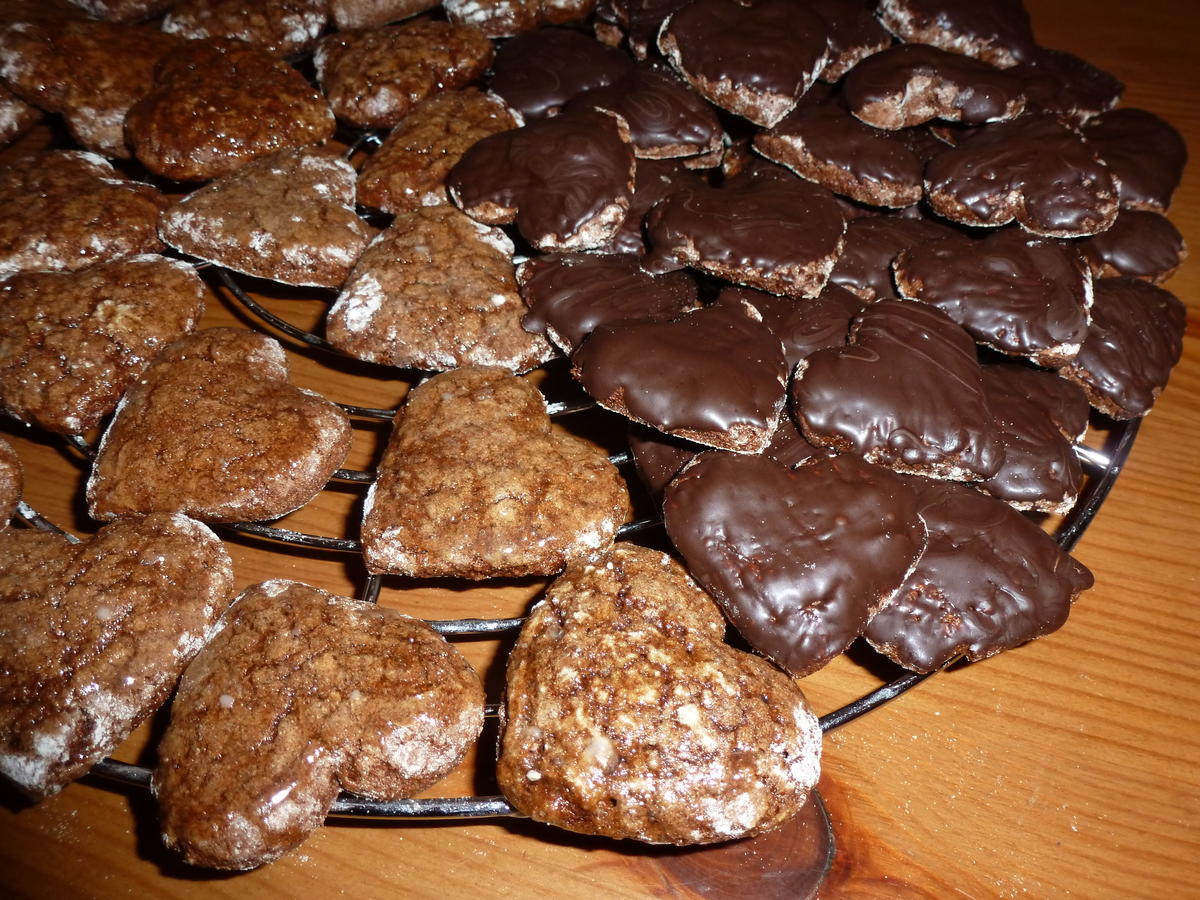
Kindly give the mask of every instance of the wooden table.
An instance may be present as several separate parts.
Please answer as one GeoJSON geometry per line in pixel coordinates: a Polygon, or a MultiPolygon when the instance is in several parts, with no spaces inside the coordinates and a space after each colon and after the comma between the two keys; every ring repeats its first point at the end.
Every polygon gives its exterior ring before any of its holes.
{"type": "MultiPolygon", "coordinates": [[[[1200,741],[1196,637],[1200,630],[1200,449],[1200,346],[1196,326],[1200,265],[1191,263],[1168,286],[1190,306],[1184,358],[1161,401],[1145,423],[1124,474],[1076,553],[1098,578],[1061,632],[997,658],[936,676],[892,704],[827,736],[821,787],[838,847],[823,897],[1200,897],[1200,741]]],[[[0,808],[0,892],[26,896],[326,895],[444,897],[523,896],[596,897],[768,896],[770,879],[753,887],[743,877],[754,866],[770,868],[772,848],[761,848],[720,877],[700,876],[684,856],[580,838],[515,819],[463,825],[331,823],[293,854],[258,871],[236,877],[189,871],[159,845],[153,804],[144,794],[88,780],[33,808],[22,808],[11,793],[0,808]]],[[[1124,102],[1164,115],[1200,149],[1200,74],[1193,42],[1200,26],[1200,5],[1158,0],[1137,3],[1042,0],[1029,3],[1040,42],[1075,52],[1120,76],[1129,85],[1124,102]]],[[[3,423],[26,464],[29,502],[53,520],[82,533],[91,527],[81,511],[81,465],[62,444],[3,423]]],[[[525,581],[483,591],[431,584],[408,590],[385,587],[382,601],[428,617],[519,615],[540,590],[540,582],[525,581]]],[[[233,542],[239,586],[281,575],[352,593],[361,577],[355,561],[331,554],[280,554],[261,542],[233,542]]],[[[345,402],[389,407],[401,396],[404,385],[380,370],[320,367],[296,355],[296,380],[345,402]]],[[[817,711],[825,712],[875,682],[859,664],[843,660],[805,681],[817,711]]],[[[334,491],[287,521],[311,532],[338,534],[354,511],[354,494],[334,491]]],[[[1191,166],[1171,214],[1193,248],[1200,248],[1200,166],[1191,166]]],[[[497,642],[472,640],[463,650],[495,683],[497,642]]],[[[378,431],[362,432],[349,464],[367,467],[377,451],[378,431]]],[[[474,760],[430,794],[471,793],[474,760]]],[[[275,304],[297,322],[316,318],[320,302],[275,304]]],[[[149,731],[144,727],[118,752],[123,759],[138,759],[149,731]]],[[[238,315],[214,301],[204,324],[236,322],[238,315]]]]}

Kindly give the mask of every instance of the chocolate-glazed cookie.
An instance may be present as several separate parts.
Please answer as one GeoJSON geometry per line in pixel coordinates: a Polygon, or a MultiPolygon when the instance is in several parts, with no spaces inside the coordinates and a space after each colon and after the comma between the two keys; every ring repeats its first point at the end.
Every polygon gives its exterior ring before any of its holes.
{"type": "Polygon", "coordinates": [[[1043,411],[1063,436],[1073,442],[1080,440],[1087,430],[1089,419],[1089,406],[1086,396],[1078,386],[1057,374],[1019,364],[992,364],[984,366],[985,384],[997,381],[1002,382],[1006,392],[1023,397],[1043,411]]]}
{"type": "Polygon", "coordinates": [[[891,36],[875,16],[875,0],[806,0],[806,5],[826,22],[829,45],[829,59],[819,76],[821,80],[830,83],[836,82],[862,60],[890,46],[892,42],[891,36]]]}
{"type": "Polygon", "coordinates": [[[1164,215],[1148,210],[1122,209],[1113,226],[1104,232],[1078,241],[1076,245],[1090,264],[1096,278],[1105,278],[1126,275],[1160,283],[1169,279],[1187,257],[1188,249],[1181,233],[1164,215]]]}
{"type": "Polygon", "coordinates": [[[915,493],[897,476],[851,455],[822,459],[790,470],[765,457],[710,453],[699,456],[668,486],[663,504],[666,531],[695,579],[717,600],[729,619],[751,646],[797,677],[815,671],[844,650],[905,579],[924,548],[925,528],[918,516],[915,493]]]}
{"type": "Polygon", "coordinates": [[[842,286],[865,301],[880,299],[896,298],[891,265],[898,253],[919,243],[956,233],[951,227],[937,220],[923,216],[913,218],[893,216],[872,216],[853,219],[847,225],[844,247],[830,275],[830,282],[842,286]]]}
{"type": "Polygon", "coordinates": [[[829,284],[814,298],[798,299],[778,296],[743,287],[727,287],[718,295],[716,303],[731,304],[749,303],[761,314],[763,322],[782,342],[789,371],[816,350],[845,345],[848,336],[851,322],[863,306],[862,300],[849,291],[837,285],[829,284]]]}
{"type": "Polygon", "coordinates": [[[653,206],[673,193],[686,188],[702,188],[708,185],[700,174],[687,168],[680,160],[637,160],[633,193],[627,213],[616,231],[607,243],[595,248],[595,252],[632,254],[643,255],[647,250],[643,224],[646,215],[653,206]]]}
{"type": "Polygon", "coordinates": [[[1187,158],[1187,147],[1181,135],[1173,126],[1149,111],[1135,108],[1124,108],[1108,112],[1089,121],[1083,128],[1084,135],[1100,157],[1108,164],[1118,182],[1121,207],[1131,209],[1146,209],[1165,212],[1180,181],[1187,158]]]}
{"type": "Polygon", "coordinates": [[[936,213],[966,225],[999,226],[1015,220],[1032,233],[1052,237],[1082,237],[1106,230],[1115,220],[1118,208],[1118,186],[1113,173],[1100,157],[1097,150],[1076,131],[1049,114],[1033,114],[1010,121],[982,126],[968,134],[954,147],[928,161],[925,177],[926,197],[936,213]]]}
{"type": "Polygon", "coordinates": [[[1167,382],[1172,368],[1181,356],[1183,335],[1186,324],[1186,308],[1174,295],[1164,289],[1134,278],[1123,277],[1096,280],[1091,326],[1081,349],[1072,363],[1060,370],[1060,374],[1081,386],[1094,407],[1115,419],[1137,418],[1148,413],[1167,382]]]}
{"type": "Polygon", "coordinates": [[[986,3],[975,0],[880,0],[876,12],[885,27],[903,41],[915,44],[929,44],[948,51],[977,58],[996,66],[1008,68],[1026,60],[1034,54],[1035,46],[1029,17],[1020,0],[990,0],[986,3]]]}
{"type": "Polygon", "coordinates": [[[1052,113],[1077,126],[1097,115],[1106,112],[1115,106],[1124,90],[1124,84],[1113,75],[1072,54],[1062,51],[1038,47],[1030,59],[1009,71],[1011,75],[1020,79],[1026,98],[1026,109],[1052,113]]]}
{"type": "Polygon", "coordinates": [[[866,627],[865,635],[874,648],[905,668],[920,672],[932,672],[959,656],[975,662],[1056,630],[1063,624],[1077,595],[1093,585],[1092,573],[1061,550],[1055,541],[1029,519],[1002,503],[958,484],[912,480],[929,534],[929,543],[919,563],[895,597],[866,627]]]}
{"type": "Polygon", "coordinates": [[[686,4],[689,0],[598,0],[593,26],[599,40],[611,46],[620,46],[623,40],[631,54],[637,59],[645,59],[655,48],[655,42],[663,21],[671,14],[686,4]]]}
{"type": "Polygon", "coordinates": [[[867,306],[852,326],[849,345],[812,353],[792,384],[792,409],[805,434],[813,443],[863,455],[869,461],[903,472],[963,480],[976,480],[994,475],[1003,461],[1003,448],[986,398],[974,343],[966,332],[935,307],[906,301],[883,300],[867,306]]]}

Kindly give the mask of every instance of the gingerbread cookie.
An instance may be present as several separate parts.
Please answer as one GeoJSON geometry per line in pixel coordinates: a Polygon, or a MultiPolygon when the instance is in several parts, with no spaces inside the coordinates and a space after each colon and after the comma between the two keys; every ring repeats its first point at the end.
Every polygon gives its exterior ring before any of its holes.
{"type": "Polygon", "coordinates": [[[518,810],[534,819],[578,832],[670,844],[712,843],[760,833],[784,822],[800,809],[819,777],[820,727],[796,683],[761,659],[723,644],[724,623],[717,608],[675,561],[657,551],[623,545],[591,564],[575,564],[557,579],[531,613],[509,658],[504,722],[497,771],[501,791],[518,810]]]}
{"type": "Polygon", "coordinates": [[[689,0],[599,0],[596,5],[593,26],[598,40],[613,47],[624,45],[637,60],[644,60],[656,49],[655,42],[663,21],[674,12],[686,4],[689,0]]]}
{"type": "Polygon", "coordinates": [[[500,229],[478,224],[450,205],[442,205],[397,214],[391,226],[363,254],[326,318],[326,337],[335,347],[358,358],[399,367],[438,371],[466,365],[498,366],[517,374],[535,368],[554,354],[548,342],[520,327],[524,309],[513,274],[511,241],[500,229]]]}
{"type": "Polygon", "coordinates": [[[85,11],[89,17],[112,22],[135,22],[150,18],[163,12],[171,6],[172,0],[67,0],[73,5],[85,11]]]}
{"type": "Polygon", "coordinates": [[[947,51],[977,58],[998,67],[1007,68],[1027,60],[1033,56],[1036,48],[1028,15],[1020,0],[991,0],[985,4],[973,0],[880,0],[876,11],[883,25],[901,40],[913,44],[929,44],[947,51]]]}
{"type": "Polygon", "coordinates": [[[169,245],[185,253],[237,271],[292,285],[340,287],[374,232],[354,211],[356,174],[350,163],[312,148],[288,149],[253,161],[191,193],[162,214],[159,224],[160,237],[169,245]]]}
{"type": "Polygon", "coordinates": [[[42,117],[41,110],[21,100],[0,83],[0,148],[7,146],[35,125],[42,117]]]}
{"type": "Polygon", "coordinates": [[[296,582],[275,579],[246,589],[226,615],[222,630],[189,665],[172,706],[171,721],[160,743],[151,787],[158,801],[164,842],[194,865],[242,871],[269,862],[303,842],[320,825],[341,788],[371,799],[394,800],[410,797],[437,782],[459,764],[480,733],[483,722],[483,690],[477,675],[461,654],[424,623],[393,610],[345,598],[296,582]]]}
{"type": "Polygon", "coordinates": [[[923,216],[913,218],[893,216],[872,216],[853,219],[848,222],[843,250],[836,262],[830,276],[830,282],[846,288],[867,303],[878,299],[895,299],[896,295],[892,272],[892,262],[900,252],[922,242],[957,233],[943,222],[923,216]]]}
{"type": "Polygon", "coordinates": [[[35,801],[53,795],[115,749],[139,723],[167,700],[181,672],[209,637],[233,593],[232,562],[220,541],[208,528],[184,516],[159,514],[112,523],[84,542],[72,543],[63,535],[25,529],[0,532],[0,650],[6,675],[0,685],[0,773],[35,801]]]}
{"type": "Polygon", "coordinates": [[[324,28],[329,14],[327,0],[259,0],[249,3],[239,0],[181,0],[174,4],[163,20],[162,31],[193,40],[214,37],[231,38],[263,46],[271,52],[281,56],[290,56],[311,50],[324,28]]]}
{"type": "Polygon", "coordinates": [[[1122,209],[1111,228],[1101,233],[1081,240],[1076,244],[1090,264],[1096,278],[1105,278],[1126,275],[1160,283],[1170,278],[1187,257],[1187,246],[1179,230],[1162,214],[1148,210],[1122,209]]]}
{"type": "Polygon", "coordinates": [[[1178,186],[1187,160],[1187,147],[1182,137],[1174,127],[1153,113],[1138,108],[1121,108],[1091,119],[1083,128],[1083,133],[1089,143],[1110,168],[1119,187],[1121,208],[1167,212],[1174,192],[1178,186]]]}
{"type": "Polygon", "coordinates": [[[818,77],[824,82],[835,83],[864,59],[889,47],[892,42],[891,36],[874,15],[875,0],[806,0],[806,5],[825,22],[827,28],[829,59],[818,77]]]}
{"type": "Polygon", "coordinates": [[[585,19],[595,7],[595,0],[444,0],[442,5],[450,21],[480,29],[490,38],[510,37],[537,27],[541,24],[556,25],[585,19]]]}
{"type": "Polygon", "coordinates": [[[683,160],[650,160],[642,159],[637,161],[633,193],[625,217],[609,240],[593,251],[599,253],[644,255],[647,249],[643,226],[646,215],[653,206],[676,191],[687,188],[702,188],[707,185],[702,176],[686,167],[683,160]]]}
{"type": "Polygon", "coordinates": [[[290,383],[285,353],[278,342],[264,335],[232,328],[213,328],[185,337],[164,349],[141,378],[126,392],[101,442],[87,486],[89,513],[99,521],[150,511],[181,511],[210,523],[277,518],[303,505],[321,490],[348,453],[350,438],[349,418],[335,405],[290,383]]]}
{"type": "Polygon", "coordinates": [[[0,531],[8,525],[23,495],[23,468],[19,456],[9,442],[0,437],[0,531]]]}
{"type": "Polygon", "coordinates": [[[330,16],[338,30],[346,30],[378,27],[389,23],[405,19],[439,6],[437,0],[328,0],[327,4],[330,16]]]}
{"type": "Polygon", "coordinates": [[[1028,61],[1010,70],[1010,74],[1020,79],[1026,99],[1026,109],[1051,113],[1075,125],[1080,125],[1088,120],[1113,108],[1124,91],[1124,84],[1113,75],[1072,54],[1062,51],[1038,47],[1028,61]]]}
{"type": "Polygon", "coordinates": [[[851,292],[835,284],[829,284],[815,298],[798,300],[765,293],[742,287],[726,287],[718,296],[716,302],[722,304],[750,303],[761,315],[763,323],[783,344],[785,360],[790,371],[816,350],[845,345],[851,322],[863,306],[862,301],[851,292]]]}
{"type": "Polygon", "coordinates": [[[362,529],[363,551],[369,570],[425,577],[487,578],[554,574],[573,561],[595,557],[612,545],[617,529],[632,514],[624,481],[602,451],[580,438],[552,430],[543,397],[530,383],[496,368],[465,367],[433,377],[412,391],[400,412],[366,504],[362,529]]]}

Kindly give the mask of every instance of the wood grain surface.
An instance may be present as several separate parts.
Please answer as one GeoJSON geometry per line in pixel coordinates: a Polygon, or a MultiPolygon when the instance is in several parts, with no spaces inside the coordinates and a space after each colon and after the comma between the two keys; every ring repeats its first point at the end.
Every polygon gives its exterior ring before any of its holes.
{"type": "MultiPolygon", "coordinates": [[[[1196,648],[1200,619],[1200,262],[1192,261],[1168,285],[1190,308],[1184,358],[1142,429],[1125,472],[1076,552],[1098,578],[1061,632],[994,659],[937,675],[897,701],[827,736],[822,787],[837,853],[819,895],[828,898],[925,897],[1200,897],[1200,679],[1196,648]]],[[[331,822],[297,851],[259,871],[233,876],[189,870],[161,848],[153,803],[146,794],[90,779],[33,808],[9,793],[0,796],[0,894],[25,897],[142,896],[564,897],[801,897],[823,850],[819,810],[769,840],[703,855],[589,840],[520,820],[492,820],[472,824],[331,822]]],[[[1200,68],[1193,43],[1200,27],[1200,3],[1171,1],[1029,0],[1039,42],[1084,56],[1127,82],[1124,104],[1147,108],[1169,119],[1200,151],[1200,68]]],[[[59,441],[4,422],[1,427],[26,464],[28,502],[51,519],[81,534],[93,529],[81,507],[83,463],[59,441]]],[[[532,580],[486,586],[387,581],[380,601],[428,617],[520,615],[542,585],[532,580]]],[[[239,587],[271,577],[296,578],[342,593],[356,591],[362,577],[358,559],[332,553],[284,553],[257,540],[231,541],[239,587]]],[[[344,402],[391,407],[402,397],[406,383],[388,370],[347,364],[323,365],[302,351],[293,354],[296,382],[344,402]]],[[[852,654],[803,682],[818,712],[827,711],[879,682],[865,658],[852,654]]],[[[358,513],[358,493],[333,489],[285,522],[307,531],[341,535],[358,513]]],[[[1190,166],[1170,215],[1200,256],[1200,165],[1190,166]]],[[[429,796],[494,791],[487,770],[472,758],[429,796]]],[[[502,672],[504,642],[474,639],[459,644],[495,689],[502,672]]],[[[318,299],[270,300],[272,308],[301,325],[315,322],[325,304],[318,299]]],[[[368,468],[378,452],[381,428],[360,432],[349,465],[368,468]]],[[[125,760],[148,759],[147,743],[158,721],[141,729],[116,754],[125,760]]],[[[242,314],[213,299],[205,325],[243,321],[242,314]]]]}

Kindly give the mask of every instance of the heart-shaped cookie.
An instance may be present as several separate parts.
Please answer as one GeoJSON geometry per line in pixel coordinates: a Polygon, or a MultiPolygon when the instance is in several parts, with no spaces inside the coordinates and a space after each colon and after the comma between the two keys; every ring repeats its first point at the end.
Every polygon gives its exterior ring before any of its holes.
{"type": "Polygon", "coordinates": [[[378,477],[368,496],[362,530],[363,551],[369,570],[425,577],[450,576],[473,578],[555,574],[573,560],[593,557],[611,545],[619,525],[628,520],[631,509],[625,482],[603,451],[583,439],[552,430],[543,397],[532,384],[497,368],[465,367],[433,377],[410,392],[378,468],[378,477]]]}
{"type": "Polygon", "coordinates": [[[872,615],[893,595],[920,556],[925,542],[925,528],[918,515],[915,493],[896,475],[851,455],[820,459],[790,470],[765,457],[708,452],[693,460],[667,488],[664,501],[665,529],[695,578],[721,605],[729,619],[751,646],[795,675],[805,675],[827,664],[858,636],[872,615]]]}
{"type": "Polygon", "coordinates": [[[103,527],[93,538],[74,544],[62,535],[18,528],[0,533],[0,772],[35,800],[54,793],[83,774],[124,740],[137,724],[165,702],[181,672],[210,635],[233,594],[232,561],[218,538],[206,527],[182,515],[159,514],[128,519],[103,527]]]}
{"type": "Polygon", "coordinates": [[[248,869],[270,861],[302,842],[320,825],[341,788],[382,801],[402,799],[429,787],[457,766],[480,732],[483,720],[483,689],[477,675],[462,655],[424,623],[393,610],[333,595],[299,583],[276,579],[248,588],[228,611],[222,629],[188,667],[172,707],[171,721],[160,745],[152,786],[159,803],[164,841],[194,864],[226,869],[248,869]]]}
{"type": "Polygon", "coordinates": [[[91,516],[101,520],[150,511],[181,511],[207,522],[231,522],[277,518],[303,505],[322,489],[349,451],[351,425],[343,410],[321,397],[290,384],[285,353],[278,342],[262,334],[233,328],[213,328],[187,336],[164,349],[140,380],[127,391],[101,442],[86,489],[91,516]]]}
{"type": "Polygon", "coordinates": [[[517,809],[535,819],[578,832],[670,844],[710,843],[761,833],[787,820],[801,808],[819,776],[820,728],[795,682],[760,658],[726,645],[720,611],[678,564],[662,553],[623,544],[592,563],[572,565],[550,588],[531,613],[508,660],[505,718],[497,771],[502,792],[517,809]]]}

